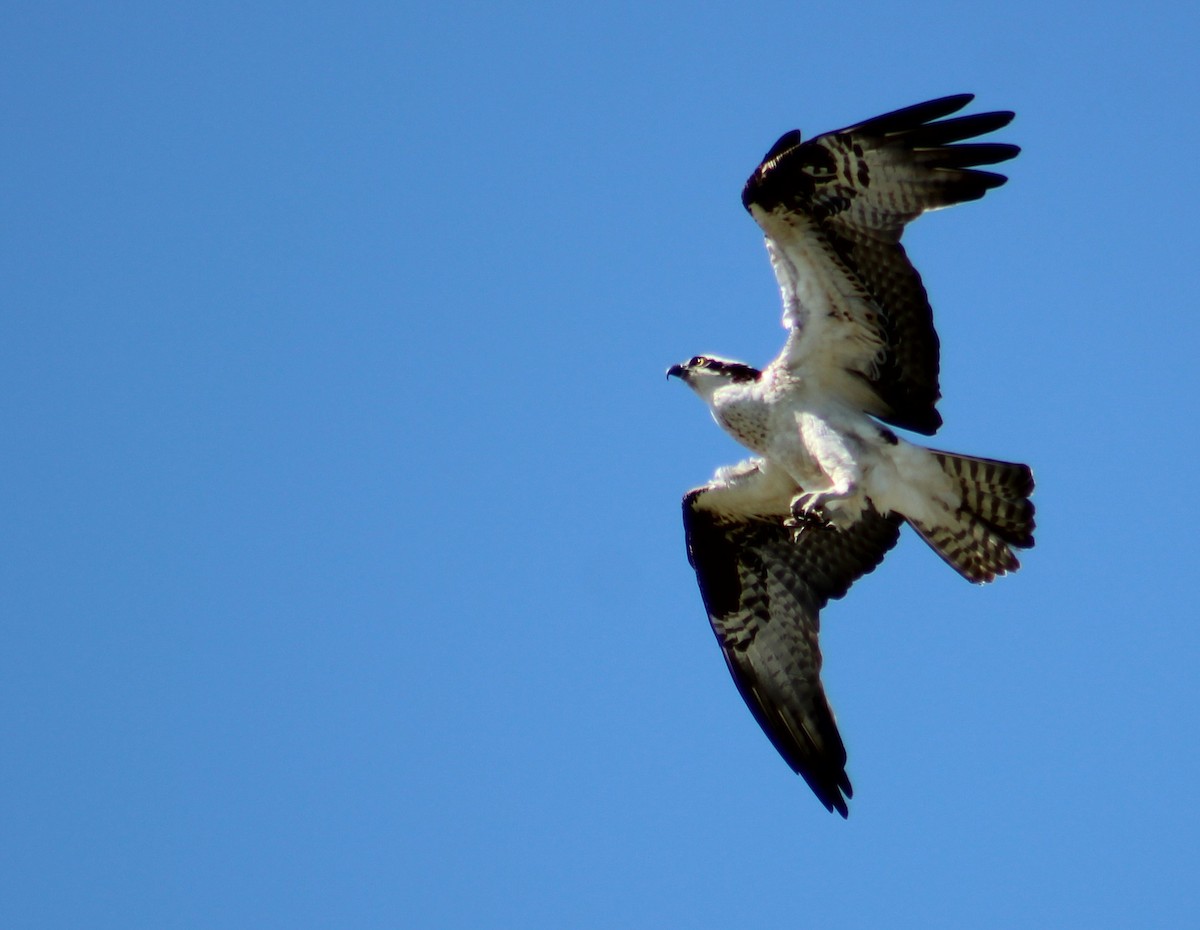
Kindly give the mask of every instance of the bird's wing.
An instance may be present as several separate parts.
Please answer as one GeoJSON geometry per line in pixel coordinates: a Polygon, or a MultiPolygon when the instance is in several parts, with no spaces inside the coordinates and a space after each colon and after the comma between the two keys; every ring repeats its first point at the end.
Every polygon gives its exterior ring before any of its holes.
{"type": "Polygon", "coordinates": [[[795,129],[781,137],[746,183],[742,201],[764,232],[784,303],[784,325],[791,331],[782,361],[892,425],[931,435],[939,426],[939,344],[926,291],[900,242],[905,225],[923,212],[979,198],[1007,180],[1004,175],[975,168],[1004,161],[1018,155],[1018,146],[998,143],[955,144],[1006,126],[1014,115],[1006,110],[942,119],[966,106],[974,97],[966,93],[925,102],[804,141],[795,129]]]}
{"type": "Polygon", "coordinates": [[[820,679],[819,611],[830,598],[841,597],[858,577],[874,569],[899,537],[899,517],[883,517],[871,509],[851,529],[806,528],[795,541],[794,532],[784,524],[794,487],[780,495],[762,460],[752,460],[735,471],[727,470],[708,485],[684,495],[683,514],[689,560],[695,571],[706,610],[736,686],[763,730],[792,769],[802,776],[825,807],[847,817],[852,788],[845,769],[847,755],[820,679]]]}

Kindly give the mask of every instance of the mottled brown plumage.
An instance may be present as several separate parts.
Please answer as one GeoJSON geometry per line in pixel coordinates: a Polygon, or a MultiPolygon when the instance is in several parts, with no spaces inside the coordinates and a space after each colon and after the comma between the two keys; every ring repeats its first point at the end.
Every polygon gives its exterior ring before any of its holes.
{"type": "Polygon", "coordinates": [[[735,684],[759,724],[788,765],[803,778],[826,808],[847,817],[852,788],[845,770],[847,754],[820,679],[819,614],[828,600],[842,597],[857,578],[874,569],[898,539],[900,519],[869,512],[849,532],[816,525],[797,530],[791,523],[790,492],[762,470],[762,463],[751,461],[684,496],[683,511],[688,555],[695,572],[709,619],[735,684]]]}
{"type": "MultiPolygon", "coordinates": [[[[1004,175],[974,169],[1013,158],[1020,152],[1016,145],[995,143],[955,144],[1006,126],[1014,116],[1006,110],[941,120],[967,105],[974,97],[963,93],[898,110],[803,142],[795,129],[781,137],[747,181],[742,196],[744,206],[781,250],[793,234],[820,238],[819,248],[808,249],[802,261],[826,261],[861,290],[869,307],[850,308],[849,316],[872,331],[873,340],[863,346],[864,357],[849,359],[850,368],[869,382],[878,403],[872,414],[893,425],[931,436],[942,423],[935,408],[939,397],[939,345],[926,290],[900,242],[905,225],[926,211],[976,199],[1007,181],[1004,175]]],[[[791,285],[780,276],[781,288],[791,285]]]]}
{"type": "Polygon", "coordinates": [[[767,250],[780,287],[787,340],[780,354],[763,369],[715,356],[696,356],[669,369],[704,400],[717,423],[757,457],[719,471],[709,483],[686,494],[683,507],[689,561],[694,568],[709,619],[738,690],[779,753],[828,809],[846,817],[851,790],[844,744],[820,682],[819,611],[882,561],[906,521],[965,579],[984,583],[1019,566],[1014,550],[1034,545],[1033,475],[1025,465],[940,452],[912,444],[879,422],[932,435],[942,423],[937,412],[939,345],[925,288],[899,242],[906,223],[927,210],[977,198],[1006,179],[974,167],[1012,158],[1018,148],[1002,144],[955,144],[1006,125],[1013,115],[1002,111],[946,120],[972,99],[964,94],[906,108],[803,143],[796,130],[781,137],[746,184],[742,202],[765,233],[767,250]]]}

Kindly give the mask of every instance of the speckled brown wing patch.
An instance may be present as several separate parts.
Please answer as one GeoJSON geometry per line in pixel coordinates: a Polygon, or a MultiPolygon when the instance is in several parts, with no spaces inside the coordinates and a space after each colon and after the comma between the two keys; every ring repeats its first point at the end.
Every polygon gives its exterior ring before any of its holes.
{"type": "Polygon", "coordinates": [[[856,579],[875,568],[898,538],[900,519],[868,512],[860,523],[846,532],[823,527],[804,530],[797,539],[781,517],[739,518],[705,509],[703,488],[685,495],[683,506],[688,555],[696,574],[709,619],[735,684],[760,726],[792,769],[803,777],[825,808],[847,817],[852,788],[845,770],[846,752],[820,679],[819,614],[827,600],[843,596],[856,579]]]}
{"type": "Polygon", "coordinates": [[[888,348],[870,382],[889,412],[881,416],[890,424],[930,435],[942,424],[935,407],[939,397],[939,346],[928,297],[920,277],[899,243],[905,224],[927,210],[977,199],[1007,180],[1004,175],[975,169],[1014,158],[1020,148],[1002,143],[956,144],[1008,125],[1014,114],[1005,110],[942,120],[966,106],[973,97],[965,94],[937,99],[896,111],[802,142],[797,130],[783,135],[743,188],[743,205],[770,211],[799,211],[813,218],[846,267],[851,268],[879,306],[888,348]]]}

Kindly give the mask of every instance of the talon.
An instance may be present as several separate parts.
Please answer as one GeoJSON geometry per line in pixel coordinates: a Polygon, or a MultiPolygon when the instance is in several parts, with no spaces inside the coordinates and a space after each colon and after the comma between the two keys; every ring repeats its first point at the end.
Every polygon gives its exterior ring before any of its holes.
{"type": "Polygon", "coordinates": [[[800,518],[809,518],[820,513],[823,508],[823,502],[825,495],[819,492],[805,492],[800,494],[792,501],[791,508],[793,516],[800,518]]]}
{"type": "Polygon", "coordinates": [[[791,505],[792,515],[798,518],[809,516],[816,509],[817,505],[818,494],[811,492],[804,492],[795,497],[791,505]]]}
{"type": "Polygon", "coordinates": [[[791,507],[791,517],[784,521],[785,525],[794,531],[794,539],[798,539],[805,530],[814,529],[837,528],[835,524],[824,510],[822,504],[823,495],[818,492],[806,492],[797,496],[793,501],[791,507]]]}

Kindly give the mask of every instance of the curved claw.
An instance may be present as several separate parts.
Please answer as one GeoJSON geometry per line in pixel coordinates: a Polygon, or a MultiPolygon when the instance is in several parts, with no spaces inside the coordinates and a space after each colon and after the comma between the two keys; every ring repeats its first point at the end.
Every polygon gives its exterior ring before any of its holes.
{"type": "Polygon", "coordinates": [[[827,495],[817,492],[803,492],[795,497],[791,503],[791,510],[794,517],[798,518],[810,518],[820,512],[827,495]]]}
{"type": "Polygon", "coordinates": [[[819,492],[805,492],[796,496],[791,505],[791,516],[784,521],[786,526],[793,530],[794,537],[798,539],[806,530],[836,528],[835,524],[824,511],[822,504],[825,496],[819,492]]]}

